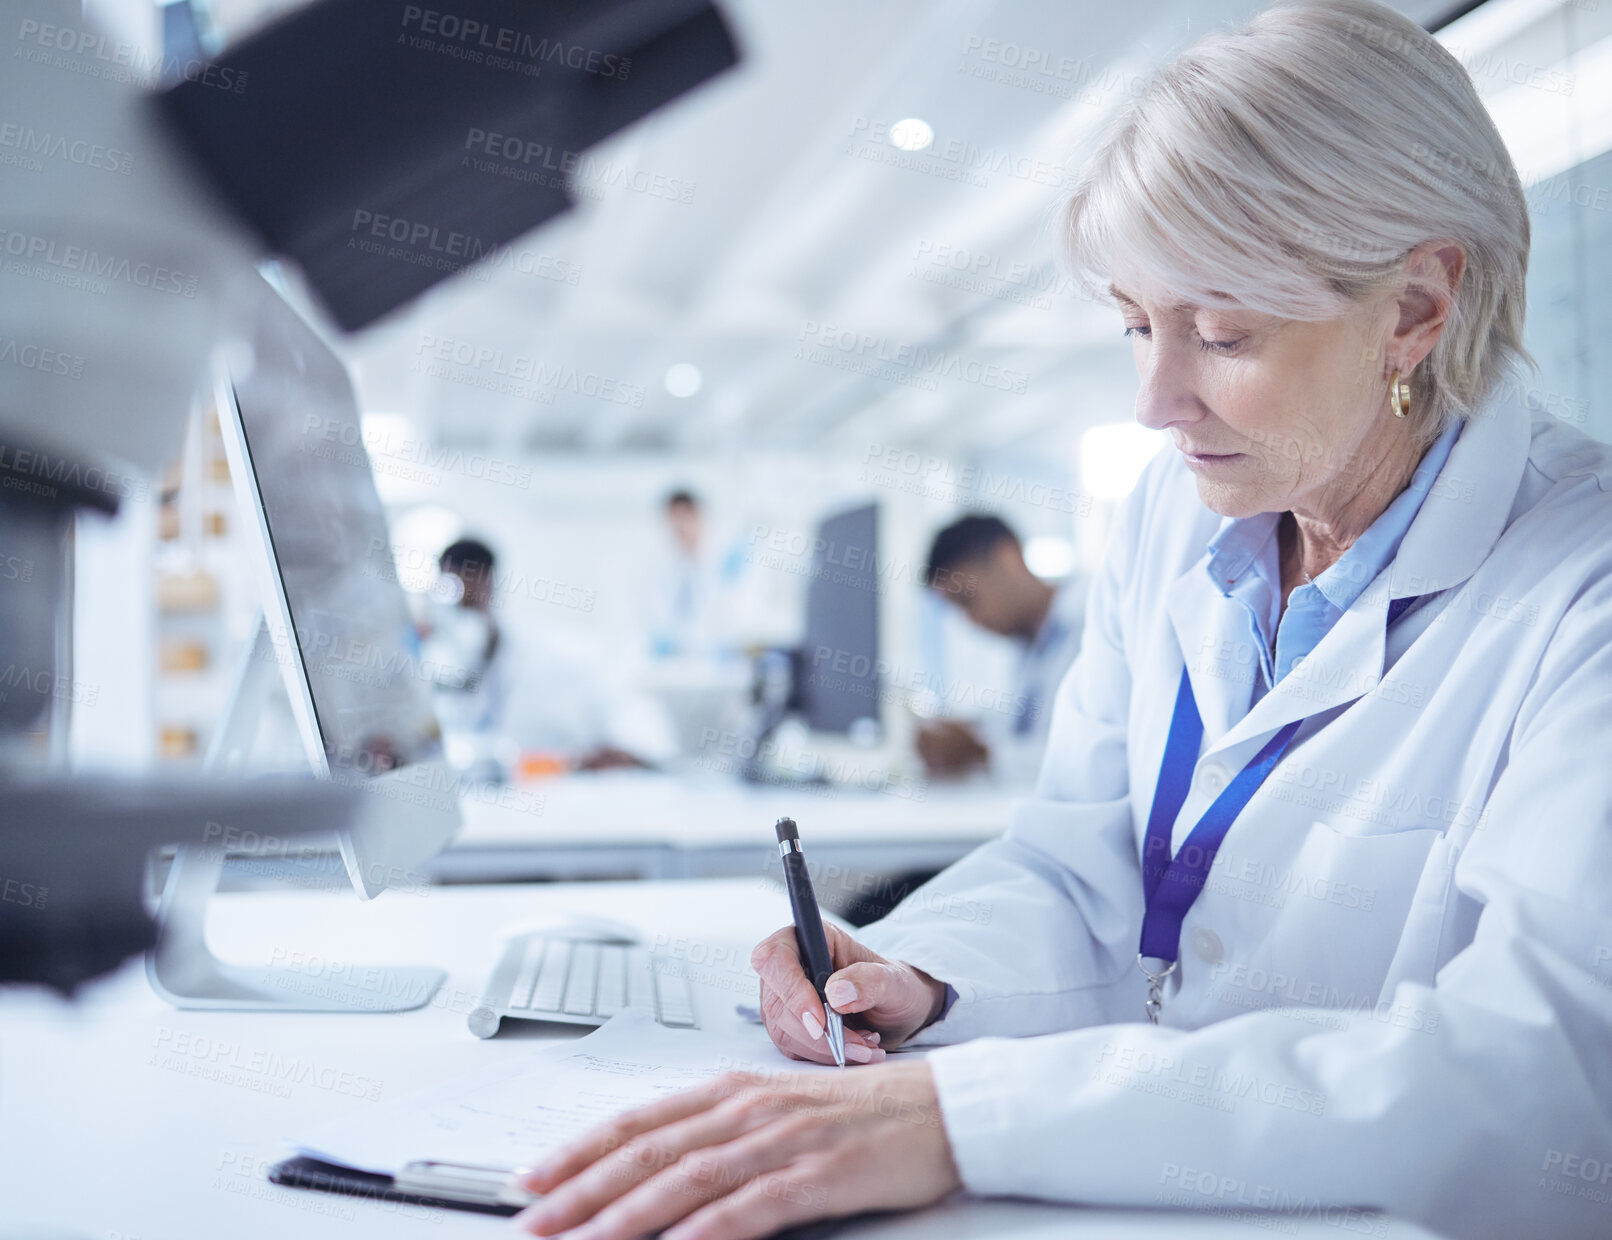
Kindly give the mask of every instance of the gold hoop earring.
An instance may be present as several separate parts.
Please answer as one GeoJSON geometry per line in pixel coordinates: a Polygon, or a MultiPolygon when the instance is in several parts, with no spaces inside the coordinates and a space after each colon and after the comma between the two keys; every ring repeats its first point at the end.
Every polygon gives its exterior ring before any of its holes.
{"type": "Polygon", "coordinates": [[[1394,416],[1401,419],[1406,418],[1409,412],[1411,393],[1408,380],[1402,379],[1399,370],[1394,370],[1389,381],[1389,402],[1394,416]]]}

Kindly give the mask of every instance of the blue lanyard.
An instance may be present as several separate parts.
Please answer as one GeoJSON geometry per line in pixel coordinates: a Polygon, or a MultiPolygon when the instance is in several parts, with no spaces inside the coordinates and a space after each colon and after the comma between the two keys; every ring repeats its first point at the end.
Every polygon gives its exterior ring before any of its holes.
{"type": "Polygon", "coordinates": [[[1145,907],[1139,951],[1142,956],[1172,962],[1178,959],[1182,922],[1201,891],[1219,847],[1237,817],[1283,755],[1303,720],[1291,722],[1279,730],[1216,798],[1187,837],[1178,853],[1171,858],[1171,831],[1187,794],[1198,755],[1203,727],[1187,671],[1183,668],[1155,796],[1151,807],[1142,860],[1145,907]]]}
{"type": "MultiPolygon", "coordinates": [[[[1292,721],[1274,734],[1210,805],[1174,857],[1170,856],[1173,827],[1186,798],[1202,741],[1203,725],[1187,671],[1183,668],[1144,842],[1142,864],[1145,905],[1139,948],[1140,956],[1172,963],[1178,960],[1182,922],[1203,889],[1217,852],[1231,826],[1286,751],[1303,720],[1292,721]]],[[[1386,623],[1391,626],[1414,600],[1403,598],[1391,600],[1386,623]]]]}

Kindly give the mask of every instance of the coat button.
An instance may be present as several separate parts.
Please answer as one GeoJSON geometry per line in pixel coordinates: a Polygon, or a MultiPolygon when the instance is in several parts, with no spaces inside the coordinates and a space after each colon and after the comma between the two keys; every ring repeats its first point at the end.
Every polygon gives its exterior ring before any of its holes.
{"type": "Polygon", "coordinates": [[[1224,956],[1224,949],[1220,938],[1211,930],[1202,927],[1194,928],[1192,939],[1195,952],[1204,963],[1212,965],[1220,963],[1224,956]]]}
{"type": "Polygon", "coordinates": [[[1225,788],[1228,782],[1226,768],[1215,762],[1207,762],[1200,767],[1195,781],[1199,790],[1211,796],[1216,796],[1225,788]]]}

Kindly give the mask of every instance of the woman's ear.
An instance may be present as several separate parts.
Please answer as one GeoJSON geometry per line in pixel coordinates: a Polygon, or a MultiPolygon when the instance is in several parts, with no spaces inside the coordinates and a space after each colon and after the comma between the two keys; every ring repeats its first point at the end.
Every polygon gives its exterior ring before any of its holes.
{"type": "Polygon", "coordinates": [[[1413,369],[1432,351],[1445,327],[1466,267],[1466,254],[1460,245],[1452,241],[1429,241],[1413,249],[1405,260],[1405,285],[1397,299],[1399,315],[1392,341],[1392,354],[1398,358],[1397,368],[1406,371],[1413,369]]]}

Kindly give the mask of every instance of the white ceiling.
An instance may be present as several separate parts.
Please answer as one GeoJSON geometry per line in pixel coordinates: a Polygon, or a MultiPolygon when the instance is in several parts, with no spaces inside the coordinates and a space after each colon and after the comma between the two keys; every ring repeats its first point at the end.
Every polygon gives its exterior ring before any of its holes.
{"type": "MultiPolygon", "coordinates": [[[[593,198],[514,245],[518,255],[575,263],[576,284],[511,271],[451,281],[382,325],[336,343],[353,368],[365,410],[406,415],[437,442],[513,451],[698,452],[716,447],[867,452],[870,445],[906,444],[944,452],[1065,445],[1089,425],[1128,417],[1134,381],[1113,311],[1084,301],[1056,267],[1052,222],[1060,197],[1056,180],[1078,166],[1105,117],[1124,103],[1131,81],[1207,28],[1257,9],[1256,0],[1152,0],[1139,6],[1067,0],[724,0],[744,56],[741,66],[589,153],[613,184],[591,183],[593,198]],[[931,149],[907,158],[872,127],[920,117],[935,131],[931,149]],[[1066,73],[1031,73],[1039,88],[977,76],[1000,70],[1009,44],[1066,73]],[[691,399],[669,395],[662,378],[676,362],[696,364],[705,382],[691,399]],[[803,346],[814,323],[870,341],[863,350],[803,346]],[[527,394],[500,394],[483,386],[520,367],[542,368],[527,394]],[[432,359],[430,341],[502,360],[468,365],[432,359]],[[902,348],[939,359],[940,375],[901,367],[902,348]],[[633,188],[629,183],[693,193],[686,204],[633,188]],[[586,395],[604,380],[617,399],[586,395]],[[954,267],[984,264],[977,278],[954,267]]],[[[1450,8],[1450,0],[1400,0],[1397,7],[1424,22],[1450,8]]]]}

